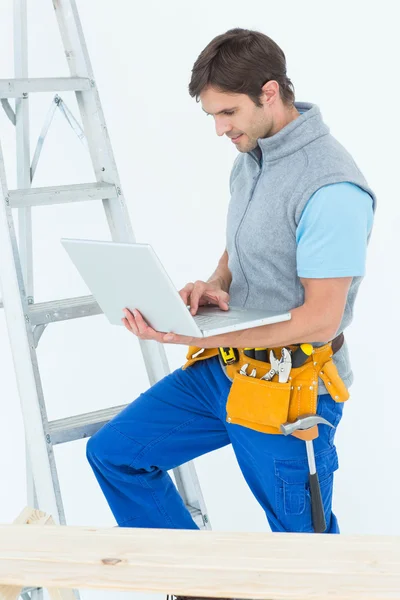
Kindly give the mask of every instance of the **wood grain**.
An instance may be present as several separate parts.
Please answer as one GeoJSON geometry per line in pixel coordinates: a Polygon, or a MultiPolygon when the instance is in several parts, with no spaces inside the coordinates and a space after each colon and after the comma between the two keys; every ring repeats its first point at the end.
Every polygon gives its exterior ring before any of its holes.
{"type": "Polygon", "coordinates": [[[54,588],[100,589],[171,593],[184,595],[284,600],[334,599],[389,599],[400,598],[400,536],[356,536],[276,533],[225,533],[205,531],[78,527],[63,526],[29,527],[21,525],[1,525],[0,530],[0,582],[9,585],[33,585],[54,588]]]}
{"type": "MultiPolygon", "coordinates": [[[[22,511],[18,517],[14,520],[14,525],[33,525],[37,526],[52,525],[56,525],[51,515],[49,515],[37,509],[27,506],[22,511]]],[[[24,586],[18,585],[0,585],[0,600],[18,600],[19,597],[24,586]]],[[[63,589],[49,588],[48,591],[51,600],[75,600],[75,596],[72,590],[68,589],[63,589]]]]}

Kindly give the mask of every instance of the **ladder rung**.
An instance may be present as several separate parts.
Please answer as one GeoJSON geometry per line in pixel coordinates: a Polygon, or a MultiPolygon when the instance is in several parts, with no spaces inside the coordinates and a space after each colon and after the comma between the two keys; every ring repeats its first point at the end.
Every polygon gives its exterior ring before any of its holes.
{"type": "Polygon", "coordinates": [[[39,206],[84,201],[114,198],[118,196],[117,190],[114,184],[104,182],[76,184],[25,189],[9,190],[10,208],[16,208],[39,206]]]}
{"type": "Polygon", "coordinates": [[[123,410],[128,405],[122,405],[83,414],[56,420],[49,422],[49,431],[52,445],[59,444],[89,437],[93,435],[104,425],[123,410]]]}
{"type": "Polygon", "coordinates": [[[57,300],[29,305],[29,317],[31,325],[38,325],[84,317],[102,314],[102,310],[92,296],[84,296],[74,298],[57,300]]]}
{"type": "Polygon", "coordinates": [[[39,92],[77,91],[84,91],[91,88],[91,80],[87,78],[75,77],[62,77],[60,78],[35,78],[13,79],[0,79],[0,98],[13,98],[22,97],[24,93],[39,92]]]}

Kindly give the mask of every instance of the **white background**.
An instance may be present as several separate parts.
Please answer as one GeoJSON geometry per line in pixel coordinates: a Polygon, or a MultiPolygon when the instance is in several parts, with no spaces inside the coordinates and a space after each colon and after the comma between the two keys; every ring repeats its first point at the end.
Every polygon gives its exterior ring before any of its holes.
{"type": "MultiPolygon", "coordinates": [[[[188,281],[209,277],[224,249],[225,219],[228,202],[228,175],[237,152],[229,140],[217,138],[212,121],[186,92],[192,67],[200,51],[216,35],[236,26],[259,29],[274,39],[284,49],[297,100],[317,103],[333,135],[350,151],[378,197],[379,206],[368,254],[367,276],[360,289],[353,323],[346,333],[356,379],[336,439],[340,464],[335,480],[334,507],[343,533],[400,534],[399,438],[400,396],[397,386],[399,325],[399,253],[396,235],[400,219],[398,191],[399,154],[398,73],[399,41],[393,3],[336,2],[327,4],[312,0],[307,3],[223,0],[218,2],[178,0],[138,3],[131,0],[79,0],[79,8],[124,191],[138,242],[151,242],[179,289],[188,281]]],[[[110,326],[102,316],[52,325],[44,332],[38,350],[49,420],[133,401],[148,385],[137,340],[123,328],[110,326]]],[[[34,210],[35,301],[42,301],[88,293],[60,244],[60,236],[110,239],[100,203],[68,205],[34,210]]],[[[10,523],[26,504],[24,432],[4,317],[0,311],[0,522],[10,523]]],[[[267,521],[241,475],[230,446],[195,461],[214,530],[268,531],[267,521]]],[[[68,524],[114,526],[114,520],[85,458],[85,440],[55,447],[68,524]]],[[[90,162],[77,138],[58,112],[43,151],[34,186],[92,181],[90,162]]],[[[29,2],[30,77],[68,75],[51,1],[29,2]]],[[[13,77],[12,0],[2,0],[0,19],[0,78],[13,77]]],[[[15,186],[15,147],[13,126],[0,110],[0,132],[10,189],[15,186]]],[[[31,127],[33,148],[53,94],[31,96],[31,127]]],[[[171,370],[183,364],[186,348],[178,346],[166,346],[171,370]]],[[[78,115],[72,94],[64,93],[63,100],[78,115]]],[[[83,597],[111,597],[105,593],[85,592],[83,597]]]]}

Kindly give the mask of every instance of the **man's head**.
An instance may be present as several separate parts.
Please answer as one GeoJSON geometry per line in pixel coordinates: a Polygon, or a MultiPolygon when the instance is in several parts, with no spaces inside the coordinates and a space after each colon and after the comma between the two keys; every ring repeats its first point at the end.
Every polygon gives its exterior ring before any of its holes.
{"type": "Polygon", "coordinates": [[[193,67],[189,90],[190,95],[200,101],[205,112],[214,116],[217,135],[227,135],[241,152],[247,152],[256,147],[258,139],[271,136],[299,114],[294,106],[294,86],[286,74],[286,61],[284,53],[272,39],[260,32],[241,29],[233,29],[214,38],[200,54],[193,67]]]}

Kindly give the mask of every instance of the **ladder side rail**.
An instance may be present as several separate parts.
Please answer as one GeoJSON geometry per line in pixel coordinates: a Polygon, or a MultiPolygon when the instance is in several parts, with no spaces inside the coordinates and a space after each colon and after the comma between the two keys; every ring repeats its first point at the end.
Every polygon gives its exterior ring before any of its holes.
{"type": "MultiPolygon", "coordinates": [[[[35,503],[30,505],[38,508],[38,502],[33,475],[31,462],[29,449],[26,444],[26,470],[27,490],[27,494],[28,500],[31,499],[35,503]]],[[[23,588],[20,593],[21,600],[43,600],[44,596],[43,592],[43,588],[38,587],[34,588],[30,588],[30,595],[27,591],[29,588],[23,588]]]]}
{"type": "Polygon", "coordinates": [[[2,150],[0,144],[0,275],[7,328],[14,364],[24,423],[26,443],[29,451],[38,502],[62,524],[65,520],[52,446],[48,430],[48,424],[31,325],[28,316],[28,307],[13,220],[9,204],[2,150]]]}
{"type": "MultiPolygon", "coordinates": [[[[89,78],[93,83],[92,89],[85,92],[75,92],[87,142],[97,180],[114,184],[117,190],[118,197],[113,199],[104,199],[103,204],[113,240],[123,242],[135,242],[135,237],[122,191],[116,164],[112,149],[98,92],[93,79],[93,72],[85,41],[81,24],[76,6],[75,0],[54,0],[53,3],[71,75],[89,78]]],[[[156,342],[139,340],[140,346],[151,386],[170,372],[164,347],[156,342]]]]}
{"type": "MultiPolygon", "coordinates": [[[[92,89],[88,91],[82,91],[76,92],[77,101],[96,177],[99,181],[105,181],[115,184],[118,194],[118,198],[113,200],[108,199],[102,200],[113,240],[117,241],[136,242],[125,200],[122,191],[116,164],[111,145],[98,91],[94,80],[94,76],[75,0],[53,0],[56,15],[70,70],[70,76],[88,78],[92,83],[92,89]]],[[[170,372],[165,350],[162,344],[152,341],[146,341],[138,340],[151,386],[170,372]]],[[[189,496],[183,488],[188,479],[188,468],[199,491],[199,503],[204,506],[204,501],[194,467],[181,466],[177,468],[178,478],[183,496],[189,496]],[[179,476],[181,467],[182,477],[179,476]]]]}
{"type": "MultiPolygon", "coordinates": [[[[96,177],[100,181],[106,181],[115,185],[118,193],[118,198],[103,201],[113,241],[135,242],[135,238],[126,204],[122,192],[118,173],[102,109],[99,95],[93,79],[93,72],[76,6],[75,0],[53,0],[54,7],[70,70],[71,76],[79,76],[89,78],[94,84],[90,91],[76,93],[79,109],[96,177]]],[[[168,362],[162,345],[152,341],[139,341],[151,386],[169,372],[168,362]]]]}
{"type": "Polygon", "coordinates": [[[123,242],[136,242],[122,190],[116,165],[97,88],[95,83],[92,69],[75,1],[71,0],[53,0],[54,7],[70,71],[71,76],[85,77],[91,81],[92,87],[87,91],[77,91],[76,96],[83,126],[95,174],[97,181],[112,183],[116,186],[118,197],[114,199],[104,198],[103,203],[113,240],[123,242]]]}
{"type": "MultiPolygon", "coordinates": [[[[21,98],[15,98],[17,179],[17,188],[27,188],[31,187],[30,162],[29,104],[28,94],[24,94],[21,98]]],[[[18,210],[19,242],[19,254],[28,302],[33,302],[33,267],[32,244],[32,228],[31,209],[27,207],[18,210]]],[[[16,78],[28,78],[27,4],[25,0],[14,0],[14,69],[16,78]]]]}
{"type": "MultiPolygon", "coordinates": [[[[125,242],[136,242],[126,204],[122,192],[117,168],[112,150],[97,88],[93,85],[90,91],[76,93],[82,121],[97,180],[111,182],[117,187],[118,199],[107,199],[103,201],[113,240],[125,242]]],[[[86,77],[93,81],[93,72],[76,6],[75,0],[54,0],[54,6],[59,27],[70,69],[71,76],[79,76],[86,77]]],[[[156,342],[139,340],[151,386],[169,372],[169,366],[163,346],[156,342]]]]}
{"type": "MultiPolygon", "coordinates": [[[[28,94],[24,93],[22,97],[15,97],[15,117],[17,181],[17,188],[29,188],[31,184],[30,155],[29,106],[28,94]]],[[[22,276],[25,283],[28,303],[33,303],[34,293],[33,266],[32,216],[30,207],[18,208],[19,250],[19,256],[22,276]]],[[[14,0],[14,77],[19,78],[28,78],[27,4],[25,0],[14,0]]],[[[30,456],[31,450],[25,427],[26,480],[28,504],[38,507],[37,498],[30,456]]],[[[31,600],[43,600],[43,594],[41,589],[31,593],[31,600]]],[[[30,328],[30,324],[26,322],[26,329],[30,328]]],[[[27,594],[21,594],[22,598],[26,598],[27,594]]]]}
{"type": "Polygon", "coordinates": [[[199,511],[196,521],[199,526],[207,530],[211,530],[211,525],[206,506],[193,460],[173,469],[175,479],[177,488],[186,506],[191,507],[199,511]]]}

